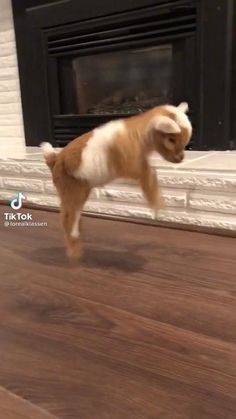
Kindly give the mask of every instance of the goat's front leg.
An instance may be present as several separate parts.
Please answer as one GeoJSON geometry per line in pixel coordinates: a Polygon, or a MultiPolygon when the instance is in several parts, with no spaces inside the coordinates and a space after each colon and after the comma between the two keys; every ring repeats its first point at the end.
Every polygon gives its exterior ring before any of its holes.
{"type": "Polygon", "coordinates": [[[162,209],[164,207],[164,203],[163,199],[161,195],[160,189],[155,171],[150,167],[147,161],[144,161],[141,172],[140,177],[140,184],[144,194],[150,206],[153,211],[153,215],[155,219],[156,218],[158,210],[162,209]]]}

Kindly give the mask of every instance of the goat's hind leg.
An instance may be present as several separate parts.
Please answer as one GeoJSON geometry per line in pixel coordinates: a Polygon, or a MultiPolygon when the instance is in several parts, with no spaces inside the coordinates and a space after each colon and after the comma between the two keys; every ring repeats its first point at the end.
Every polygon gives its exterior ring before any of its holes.
{"type": "Polygon", "coordinates": [[[70,258],[75,259],[79,259],[82,254],[82,250],[80,233],[81,215],[84,204],[88,197],[90,190],[87,185],[71,180],[70,184],[70,188],[65,190],[64,196],[61,196],[61,210],[62,222],[64,230],[65,235],[65,239],[67,250],[67,254],[70,258]]]}

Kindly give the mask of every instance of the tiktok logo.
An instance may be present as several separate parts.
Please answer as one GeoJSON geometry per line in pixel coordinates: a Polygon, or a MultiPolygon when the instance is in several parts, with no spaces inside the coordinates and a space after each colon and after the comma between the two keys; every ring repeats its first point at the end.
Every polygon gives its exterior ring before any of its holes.
{"type": "Polygon", "coordinates": [[[12,209],[17,210],[21,208],[23,204],[23,202],[27,201],[26,200],[26,197],[20,192],[18,192],[17,195],[17,197],[12,199],[10,202],[10,205],[12,209]]]}

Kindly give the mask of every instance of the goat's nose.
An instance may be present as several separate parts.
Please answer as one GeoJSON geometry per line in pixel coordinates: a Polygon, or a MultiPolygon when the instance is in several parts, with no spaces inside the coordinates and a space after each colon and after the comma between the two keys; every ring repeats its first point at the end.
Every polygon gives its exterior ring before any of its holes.
{"type": "Polygon", "coordinates": [[[182,162],[182,161],[184,158],[184,153],[182,152],[178,154],[175,156],[175,162],[178,163],[182,162]]]}

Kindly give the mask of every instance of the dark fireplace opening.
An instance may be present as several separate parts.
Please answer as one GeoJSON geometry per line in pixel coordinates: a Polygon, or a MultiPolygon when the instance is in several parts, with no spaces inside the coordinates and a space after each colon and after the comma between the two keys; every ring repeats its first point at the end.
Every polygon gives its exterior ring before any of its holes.
{"type": "Polygon", "coordinates": [[[114,52],[103,53],[98,55],[91,55],[74,58],[72,62],[73,70],[74,87],[76,98],[76,110],[78,114],[105,115],[122,114],[126,115],[139,113],[161,104],[172,102],[172,45],[167,45],[151,47],[114,52]]]}
{"type": "MultiPolygon", "coordinates": [[[[195,127],[197,117],[196,106],[197,102],[196,97],[195,69],[196,59],[196,29],[197,21],[196,6],[192,0],[178,0],[179,8],[173,8],[166,2],[132,12],[108,16],[106,18],[83,22],[61,29],[48,31],[47,44],[49,61],[48,84],[53,114],[53,121],[54,139],[57,145],[63,146],[73,138],[109,120],[137,114],[162,104],[176,104],[182,101],[188,101],[191,105],[191,118],[195,127]],[[55,67],[57,71],[57,83],[55,87],[55,67]]],[[[196,130],[190,146],[193,147],[196,130]]]]}
{"type": "Polygon", "coordinates": [[[164,103],[177,104],[182,101],[188,101],[190,109],[190,116],[194,129],[190,148],[199,150],[214,149],[222,150],[235,148],[236,128],[234,115],[236,110],[236,92],[234,80],[236,53],[236,5],[234,0],[164,0],[119,0],[119,2],[92,0],[81,2],[74,0],[59,1],[33,0],[12,0],[15,26],[25,129],[27,145],[37,145],[44,139],[49,139],[54,146],[63,146],[76,137],[110,120],[133,115],[164,103]]]}

